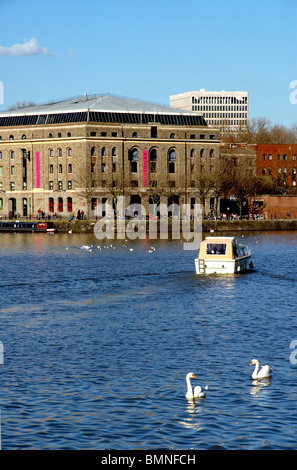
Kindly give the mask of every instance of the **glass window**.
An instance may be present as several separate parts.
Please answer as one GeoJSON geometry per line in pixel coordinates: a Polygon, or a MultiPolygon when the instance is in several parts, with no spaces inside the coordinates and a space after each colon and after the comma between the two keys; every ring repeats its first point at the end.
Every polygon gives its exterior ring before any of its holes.
{"type": "Polygon", "coordinates": [[[207,243],[206,248],[206,254],[217,254],[222,255],[226,254],[226,244],[223,244],[207,243]]]}

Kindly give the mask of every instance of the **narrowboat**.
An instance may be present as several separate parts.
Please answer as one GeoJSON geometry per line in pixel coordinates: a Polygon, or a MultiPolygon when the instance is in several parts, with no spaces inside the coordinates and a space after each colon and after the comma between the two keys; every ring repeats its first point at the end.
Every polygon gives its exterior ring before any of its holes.
{"type": "Polygon", "coordinates": [[[55,231],[55,227],[53,222],[30,221],[26,221],[22,222],[17,220],[15,221],[0,221],[0,232],[45,232],[47,233],[55,231]]]}

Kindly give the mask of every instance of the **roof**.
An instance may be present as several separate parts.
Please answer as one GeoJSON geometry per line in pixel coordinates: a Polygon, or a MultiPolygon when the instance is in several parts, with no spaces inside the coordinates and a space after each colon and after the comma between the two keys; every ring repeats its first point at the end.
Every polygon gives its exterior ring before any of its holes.
{"type": "Polygon", "coordinates": [[[156,104],[129,98],[125,98],[108,94],[88,96],[86,94],[83,96],[70,99],[16,109],[0,112],[0,116],[6,117],[11,116],[44,114],[67,113],[92,111],[105,112],[145,113],[180,115],[202,115],[201,113],[186,111],[169,107],[170,106],[156,104]]]}

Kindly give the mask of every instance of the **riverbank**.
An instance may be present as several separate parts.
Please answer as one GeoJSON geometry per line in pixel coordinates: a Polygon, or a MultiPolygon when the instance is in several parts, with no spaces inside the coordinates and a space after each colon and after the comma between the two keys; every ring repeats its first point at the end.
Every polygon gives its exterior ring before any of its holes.
{"type": "MultiPolygon", "coordinates": [[[[271,220],[207,220],[203,221],[202,226],[203,232],[210,232],[213,230],[214,232],[245,231],[270,231],[297,230],[297,219],[275,219],[271,220]]],[[[64,220],[58,220],[53,222],[57,233],[93,233],[95,224],[96,224],[96,220],[75,220],[71,222],[64,220]]],[[[171,233],[172,221],[168,219],[168,232],[171,233]]],[[[192,232],[194,228],[194,222],[190,221],[190,228],[192,232]]],[[[149,229],[149,221],[146,222],[148,232],[149,229]]],[[[127,221],[126,224],[131,224],[131,221],[127,221]]],[[[117,228],[115,223],[115,233],[117,228]]]]}

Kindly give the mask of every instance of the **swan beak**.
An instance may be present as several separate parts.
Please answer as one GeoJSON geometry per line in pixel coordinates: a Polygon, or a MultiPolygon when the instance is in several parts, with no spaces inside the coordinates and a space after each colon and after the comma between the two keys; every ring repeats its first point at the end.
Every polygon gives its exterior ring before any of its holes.
{"type": "Polygon", "coordinates": [[[250,366],[254,363],[252,362],[248,365],[250,366]]]}
{"type": "Polygon", "coordinates": [[[193,376],[192,377],[196,379],[198,378],[193,374],[193,376]]]}

